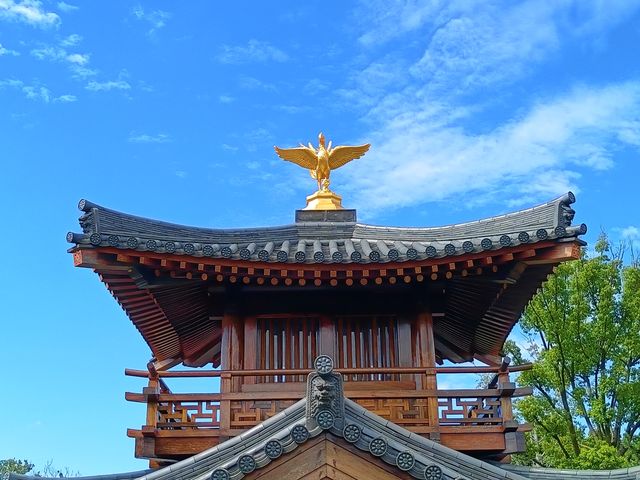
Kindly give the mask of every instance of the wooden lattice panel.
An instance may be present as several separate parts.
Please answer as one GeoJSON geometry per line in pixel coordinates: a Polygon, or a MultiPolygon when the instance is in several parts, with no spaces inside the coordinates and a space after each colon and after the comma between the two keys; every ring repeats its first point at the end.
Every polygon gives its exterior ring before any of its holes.
{"type": "Polygon", "coordinates": [[[430,426],[427,404],[427,399],[401,398],[396,399],[358,399],[357,403],[373,413],[393,422],[405,426],[409,425],[414,426],[430,426]]]}
{"type": "Polygon", "coordinates": [[[441,425],[446,425],[466,423],[485,424],[498,424],[502,423],[502,415],[499,398],[481,397],[470,398],[458,397],[438,398],[439,416],[439,421],[441,425]]]}
{"type": "Polygon", "coordinates": [[[232,401],[230,406],[231,416],[231,428],[245,428],[254,426],[264,421],[295,403],[293,400],[279,400],[267,401],[232,401]]]}
{"type": "Polygon", "coordinates": [[[158,415],[157,428],[164,429],[172,429],[184,427],[203,428],[219,428],[220,424],[220,407],[219,402],[207,401],[173,401],[169,402],[163,402],[158,405],[158,415]]]}

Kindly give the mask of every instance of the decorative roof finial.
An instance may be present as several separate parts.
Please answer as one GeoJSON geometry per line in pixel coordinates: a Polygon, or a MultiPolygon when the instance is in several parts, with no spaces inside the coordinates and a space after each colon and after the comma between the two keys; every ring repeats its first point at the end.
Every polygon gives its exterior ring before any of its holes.
{"type": "Polygon", "coordinates": [[[362,157],[368,151],[370,144],[355,146],[342,146],[332,147],[331,140],[325,147],[325,137],[321,131],[318,136],[319,144],[316,150],[309,141],[308,147],[300,144],[300,147],[290,148],[281,148],[274,146],[277,155],[284,160],[289,161],[309,170],[311,177],[317,181],[319,191],[307,197],[307,203],[306,210],[333,210],[342,209],[341,197],[330,190],[330,172],[344,165],[352,160],[362,157]]]}

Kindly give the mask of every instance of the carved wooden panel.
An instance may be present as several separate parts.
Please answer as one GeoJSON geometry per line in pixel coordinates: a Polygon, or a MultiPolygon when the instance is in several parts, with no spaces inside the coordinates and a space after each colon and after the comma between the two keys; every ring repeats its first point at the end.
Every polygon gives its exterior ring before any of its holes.
{"type": "Polygon", "coordinates": [[[502,417],[500,403],[500,398],[482,397],[448,397],[448,398],[438,398],[439,416],[440,425],[479,424],[498,424],[502,423],[502,417]]]}
{"type": "Polygon", "coordinates": [[[258,401],[232,401],[230,406],[231,416],[230,428],[250,428],[264,421],[295,403],[295,400],[260,400],[258,401]]]}
{"type": "Polygon", "coordinates": [[[403,426],[427,426],[431,425],[427,408],[428,402],[427,398],[387,398],[383,399],[360,399],[356,400],[358,404],[370,411],[386,419],[403,426]]]}
{"type": "Polygon", "coordinates": [[[207,401],[171,401],[159,403],[157,408],[158,416],[156,427],[160,429],[174,429],[187,427],[194,428],[219,428],[220,422],[220,406],[219,402],[207,401]]]}

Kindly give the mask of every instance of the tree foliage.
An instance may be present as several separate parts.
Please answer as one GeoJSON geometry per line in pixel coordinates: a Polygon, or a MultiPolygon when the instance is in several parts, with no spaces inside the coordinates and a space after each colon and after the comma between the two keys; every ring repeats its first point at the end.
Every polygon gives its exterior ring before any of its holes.
{"type": "Polygon", "coordinates": [[[563,468],[617,468],[640,463],[640,265],[634,260],[629,266],[622,263],[623,247],[614,253],[604,235],[597,243],[595,256],[561,264],[526,309],[520,325],[531,340],[530,352],[535,368],[520,375],[520,382],[533,387],[534,395],[521,400],[517,405],[521,415],[535,427],[527,442],[529,450],[518,462],[563,468]]]}
{"type": "Polygon", "coordinates": [[[67,467],[60,469],[55,467],[52,460],[50,460],[40,469],[34,471],[35,465],[27,460],[17,460],[14,458],[10,458],[12,459],[0,460],[0,480],[6,480],[9,476],[10,473],[23,474],[29,474],[35,477],[56,477],[60,478],[67,477],[76,477],[80,475],[79,472],[71,470],[67,467]]]}
{"type": "Polygon", "coordinates": [[[35,466],[27,460],[17,460],[14,458],[9,458],[11,459],[0,460],[0,479],[4,480],[10,473],[25,474],[29,473],[35,466]]]}

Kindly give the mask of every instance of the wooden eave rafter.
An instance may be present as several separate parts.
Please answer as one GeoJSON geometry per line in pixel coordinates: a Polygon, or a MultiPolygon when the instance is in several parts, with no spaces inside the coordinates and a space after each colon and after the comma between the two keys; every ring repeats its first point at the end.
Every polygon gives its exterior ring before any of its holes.
{"type": "Polygon", "coordinates": [[[458,256],[392,263],[340,264],[277,264],[273,263],[211,258],[188,258],[176,255],[133,251],[126,254],[115,248],[73,248],[75,266],[94,268],[99,272],[108,271],[124,271],[138,276],[136,280],[139,286],[149,288],[171,284],[176,280],[207,281],[277,286],[306,285],[350,286],[354,285],[410,283],[416,281],[451,279],[454,275],[463,277],[482,274],[487,272],[496,273],[504,265],[510,266],[504,277],[505,283],[514,283],[527,265],[544,264],[556,264],[566,260],[580,258],[580,240],[559,243],[551,241],[513,247],[506,247],[493,251],[470,253],[458,256]],[[142,266],[151,274],[141,275],[134,267],[142,266]]]}
{"type": "Polygon", "coordinates": [[[376,286],[441,281],[458,296],[450,306],[446,318],[436,322],[437,349],[440,356],[457,362],[470,360],[474,354],[489,358],[497,356],[499,347],[510,331],[526,302],[544,280],[554,265],[562,261],[580,257],[580,240],[569,242],[544,242],[438,259],[377,264],[272,264],[208,258],[191,259],[175,255],[128,252],[113,248],[87,248],[77,247],[72,250],[76,266],[93,268],[142,334],[160,365],[169,365],[178,361],[195,366],[220,362],[220,326],[209,318],[207,299],[210,291],[235,283],[245,288],[266,289],[365,286],[376,286]],[[523,277],[526,290],[517,295],[523,277]],[[465,334],[470,328],[476,332],[473,338],[465,334]],[[530,280],[529,270],[538,272],[530,280]],[[454,289],[458,282],[463,288],[454,289]]]}

